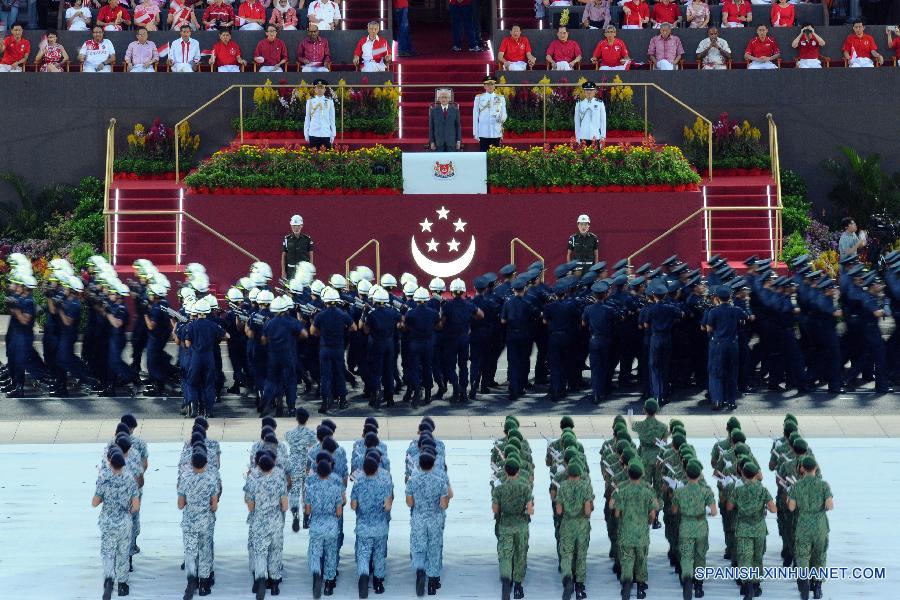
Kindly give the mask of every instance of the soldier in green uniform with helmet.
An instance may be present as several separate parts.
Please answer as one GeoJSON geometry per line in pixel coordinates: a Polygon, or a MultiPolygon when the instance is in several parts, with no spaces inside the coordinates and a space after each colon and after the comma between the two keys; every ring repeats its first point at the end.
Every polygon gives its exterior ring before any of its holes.
{"type": "Polygon", "coordinates": [[[578,268],[580,272],[599,261],[599,242],[597,236],[593,233],[589,231],[590,227],[590,219],[588,215],[582,214],[577,219],[578,233],[571,235],[568,241],[567,252],[567,262],[574,261],[578,263],[578,268]]]}
{"type": "MultiPolygon", "coordinates": [[[[765,512],[776,513],[775,503],[770,493],[761,483],[758,478],[760,470],[754,461],[747,461],[743,464],[741,485],[735,487],[733,494],[728,498],[727,509],[735,511],[736,518],[735,539],[738,567],[756,568],[762,571],[767,531],[765,520],[765,512]]],[[[759,579],[741,581],[741,592],[744,600],[749,600],[762,594],[759,579]]]]}
{"type": "Polygon", "coordinates": [[[647,580],[647,554],[649,546],[649,523],[655,521],[659,505],[654,491],[640,479],[644,474],[644,468],[639,460],[632,460],[627,467],[628,482],[621,485],[610,500],[610,507],[615,510],[615,514],[618,520],[618,529],[617,533],[620,565],[621,596],[623,600],[628,600],[631,595],[632,584],[637,582],[637,598],[641,599],[646,598],[647,580]]]}
{"type": "MultiPolygon", "coordinates": [[[[650,484],[659,498],[661,495],[656,465],[660,449],[658,442],[665,442],[668,435],[668,426],[655,417],[659,409],[659,402],[651,397],[644,402],[644,411],[646,418],[642,421],[631,423],[631,429],[637,433],[640,440],[639,453],[644,469],[645,480],[650,484]]],[[[657,530],[661,526],[657,518],[653,523],[653,528],[657,530]]]]}
{"type": "Polygon", "coordinates": [[[702,581],[693,578],[694,568],[705,567],[708,548],[708,526],[706,516],[707,507],[714,518],[718,513],[715,499],[711,489],[700,481],[702,466],[700,462],[693,459],[686,464],[687,484],[675,490],[672,502],[672,511],[679,516],[678,538],[681,576],[684,600],[690,600],[695,594],[698,598],[703,596],[702,581]]]}
{"type": "Polygon", "coordinates": [[[534,511],[532,488],[530,482],[521,477],[521,461],[514,458],[507,458],[504,464],[505,480],[492,489],[492,510],[498,520],[498,543],[497,547],[502,587],[502,600],[510,600],[510,589],[514,588],[514,598],[519,599],[524,597],[523,583],[527,564],[528,532],[530,518],[534,511]]]}
{"type": "MultiPolygon", "coordinates": [[[[788,496],[788,509],[796,515],[795,527],[795,544],[794,549],[796,566],[803,568],[825,567],[828,542],[829,526],[826,512],[835,508],[829,484],[819,477],[817,471],[818,466],[814,457],[807,455],[800,460],[800,465],[803,475],[801,479],[791,487],[788,496]]],[[[811,589],[815,599],[823,598],[820,580],[800,580],[799,583],[802,600],[807,600],[811,589]]]]}
{"type": "Polygon", "coordinates": [[[594,494],[589,478],[583,478],[585,470],[581,463],[581,456],[569,462],[567,469],[567,478],[560,486],[556,495],[555,510],[560,519],[559,538],[560,560],[563,588],[562,600],[570,600],[574,589],[577,600],[582,600],[587,597],[584,585],[586,579],[587,563],[587,554],[590,538],[590,516],[593,511],[594,494]]]}
{"type": "Polygon", "coordinates": [[[302,216],[296,214],[291,217],[290,224],[292,232],[284,237],[282,245],[281,267],[282,277],[289,279],[293,277],[297,264],[301,262],[313,262],[313,255],[314,245],[310,236],[302,232],[304,222],[302,216]]]}

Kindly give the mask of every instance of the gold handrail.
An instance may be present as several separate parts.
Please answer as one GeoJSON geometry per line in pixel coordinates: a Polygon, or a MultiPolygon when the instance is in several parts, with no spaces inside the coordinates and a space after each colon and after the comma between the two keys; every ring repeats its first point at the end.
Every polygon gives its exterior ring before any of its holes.
{"type": "Polygon", "coordinates": [[[350,262],[370,246],[374,244],[375,248],[375,273],[376,281],[380,281],[381,274],[380,271],[380,242],[374,238],[369,240],[362,246],[345,260],[345,275],[348,279],[350,275],[350,262]]]}
{"type": "Polygon", "coordinates": [[[783,248],[783,243],[782,196],[780,169],[780,161],[777,126],[771,113],[766,114],[769,126],[769,133],[770,155],[772,175],[776,183],[776,192],[777,206],[779,209],[776,213],[774,239],[775,246],[773,260],[780,256],[783,248]]]}
{"type": "MultiPolygon", "coordinates": [[[[203,110],[236,87],[244,87],[242,86],[231,85],[182,119],[176,123],[174,128],[175,134],[175,181],[177,184],[180,180],[179,142],[179,137],[177,133],[180,126],[194,116],[198,114],[203,110]]],[[[241,122],[241,139],[243,142],[243,122],[241,122]]]]}
{"type": "MultiPolygon", "coordinates": [[[[515,252],[516,244],[520,245],[543,263],[545,262],[543,256],[536,251],[528,244],[521,239],[517,237],[510,240],[510,262],[515,265],[515,252]]],[[[540,278],[543,282],[543,271],[540,278]]]]}
{"type": "Polygon", "coordinates": [[[115,127],[117,122],[115,118],[111,118],[107,127],[106,142],[105,168],[103,210],[105,215],[104,220],[104,252],[107,257],[111,256],[112,241],[111,228],[111,221],[108,214],[110,197],[110,189],[113,182],[114,172],[114,157],[115,135],[115,127]]]}

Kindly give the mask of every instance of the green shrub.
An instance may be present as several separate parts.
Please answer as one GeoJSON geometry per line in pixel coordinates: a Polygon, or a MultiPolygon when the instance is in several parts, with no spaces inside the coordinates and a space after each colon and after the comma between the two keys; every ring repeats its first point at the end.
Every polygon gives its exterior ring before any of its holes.
{"type": "Polygon", "coordinates": [[[785,238],[783,249],[779,258],[780,262],[789,263],[794,259],[807,253],[808,251],[804,237],[801,233],[796,231],[785,238]]]}

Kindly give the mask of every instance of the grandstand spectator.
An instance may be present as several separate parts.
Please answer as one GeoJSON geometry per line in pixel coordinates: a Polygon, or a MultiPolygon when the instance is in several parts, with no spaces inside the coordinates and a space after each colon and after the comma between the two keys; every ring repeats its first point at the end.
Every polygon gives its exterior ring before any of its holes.
{"type": "Polygon", "coordinates": [[[157,31],[160,20],[160,7],[155,0],[141,0],[143,1],[134,8],[134,22],[136,26],[144,27],[149,31],[157,31]]]}
{"type": "Polygon", "coordinates": [[[587,0],[583,14],[582,27],[592,29],[603,29],[611,23],[612,19],[610,9],[611,0],[587,0]]]}
{"type": "Polygon", "coordinates": [[[40,72],[61,72],[65,71],[65,66],[69,61],[69,57],[64,47],[58,43],[58,34],[54,31],[48,31],[46,34],[46,44],[39,48],[38,53],[35,58],[35,63],[40,64],[40,72]]]}
{"type": "Polygon", "coordinates": [[[379,36],[380,24],[376,21],[370,21],[367,25],[367,35],[359,40],[353,54],[353,64],[359,67],[362,72],[383,72],[389,69],[391,58],[390,48],[387,40],[379,36]]]}
{"type": "Polygon", "coordinates": [[[548,47],[546,53],[546,60],[549,68],[557,70],[571,70],[577,66],[582,59],[582,50],[577,42],[569,39],[569,33],[566,27],[562,26],[557,29],[557,39],[553,40],[548,47]]]}
{"type": "Polygon", "coordinates": [[[545,7],[556,6],[563,7],[572,6],[571,0],[542,0],[542,2],[545,7]]]}
{"type": "Polygon", "coordinates": [[[708,37],[700,42],[696,51],[697,57],[697,61],[702,69],[711,70],[723,70],[727,68],[726,61],[731,60],[731,50],[726,40],[720,38],[717,27],[713,26],[708,28],[708,37]]]}
{"type": "Polygon", "coordinates": [[[330,71],[331,65],[329,44],[327,39],[320,37],[317,24],[309,23],[307,37],[298,44],[296,55],[297,55],[297,60],[301,65],[301,71],[306,72],[326,72],[330,71]]]}
{"type": "Polygon", "coordinates": [[[203,27],[208,30],[213,30],[233,27],[235,18],[234,12],[230,4],[225,4],[223,0],[212,0],[212,2],[205,10],[201,18],[203,27]]]}
{"type": "Polygon", "coordinates": [[[879,65],[883,64],[883,56],[877,52],[877,46],[872,36],[865,33],[865,27],[861,20],[856,20],[852,26],[853,33],[848,36],[845,41],[842,49],[844,58],[847,62],[848,66],[853,68],[866,67],[870,68],[875,66],[873,59],[879,65]]]}
{"type": "Polygon", "coordinates": [[[795,22],[795,9],[793,4],[789,3],[789,0],[779,0],[772,4],[770,16],[773,27],[793,27],[795,22]]]}
{"type": "Polygon", "coordinates": [[[185,0],[172,0],[169,6],[167,20],[170,29],[180,31],[183,25],[187,25],[193,30],[199,29],[199,24],[193,6],[185,0]]]}
{"type": "Polygon", "coordinates": [[[11,35],[7,36],[0,47],[2,54],[0,58],[0,72],[21,72],[26,64],[30,50],[30,43],[27,39],[23,38],[23,27],[19,24],[14,24],[11,30],[11,35]]]}
{"type": "Polygon", "coordinates": [[[240,72],[245,65],[246,67],[246,61],[242,58],[240,48],[237,43],[232,40],[230,31],[226,30],[219,31],[219,41],[215,43],[212,49],[212,54],[209,60],[210,66],[220,72],[240,72]]]}
{"type": "Polygon", "coordinates": [[[886,28],[887,44],[887,49],[895,49],[895,61],[900,61],[900,29],[896,26],[889,26],[886,28]],[[898,36],[892,38],[892,34],[898,36]]]}
{"type": "Polygon", "coordinates": [[[449,0],[449,11],[453,44],[451,50],[455,52],[461,51],[462,37],[463,28],[465,29],[470,51],[479,51],[480,49],[477,44],[476,35],[474,25],[472,0],[449,0]]]}
{"type": "Polygon", "coordinates": [[[155,66],[159,60],[158,50],[156,46],[153,42],[148,40],[148,33],[147,29],[143,27],[138,27],[136,34],[136,41],[130,43],[126,51],[124,61],[129,72],[138,73],[155,72],[155,66]]]}
{"type": "Polygon", "coordinates": [[[394,0],[393,4],[394,22],[394,28],[398,45],[398,54],[401,56],[413,56],[416,54],[412,46],[408,14],[409,12],[409,0],[394,0]]]}
{"type": "Polygon", "coordinates": [[[745,0],[725,0],[722,6],[722,27],[743,27],[752,23],[752,13],[750,3],[745,0]]]}
{"type": "Polygon", "coordinates": [[[297,29],[298,21],[297,11],[290,5],[289,0],[276,0],[269,22],[281,31],[293,31],[297,29]]]}
{"type": "Polygon", "coordinates": [[[676,36],[672,34],[672,25],[667,22],[662,22],[659,34],[650,40],[648,51],[648,56],[653,70],[675,70],[681,62],[684,52],[681,40],[676,36]]]}
{"type": "Polygon", "coordinates": [[[610,25],[604,29],[605,39],[598,43],[593,52],[591,62],[598,66],[599,70],[624,70],[628,67],[630,60],[628,49],[624,41],[616,37],[616,30],[614,26],[610,25]]]}
{"type": "Polygon", "coordinates": [[[748,43],[744,57],[747,64],[747,69],[774,69],[778,68],[776,62],[780,57],[780,49],[776,41],[772,38],[768,36],[768,29],[766,25],[759,25],[756,30],[756,36],[748,43]]]}
{"type": "Polygon", "coordinates": [[[319,31],[325,31],[335,29],[338,23],[342,18],[340,8],[337,3],[331,0],[314,0],[309,6],[307,14],[310,23],[317,23],[319,31]]]}
{"type": "Polygon", "coordinates": [[[708,27],[710,15],[708,4],[703,0],[693,0],[688,6],[686,10],[686,18],[690,28],[704,28],[708,27]]]}
{"type": "Polygon", "coordinates": [[[498,60],[501,69],[513,71],[522,71],[526,70],[528,66],[533,66],[537,60],[532,53],[531,45],[527,37],[521,35],[521,27],[518,25],[513,25],[508,36],[502,41],[498,51],[498,60]]]}
{"type": "Polygon", "coordinates": [[[92,18],[91,10],[84,4],[83,0],[75,0],[72,6],[66,9],[65,13],[66,25],[67,30],[74,31],[88,31],[92,18]]]}
{"type": "Polygon", "coordinates": [[[2,19],[5,24],[7,31],[10,31],[13,25],[17,22],[19,11],[18,0],[3,0],[0,4],[0,19],[2,19]]]}
{"type": "Polygon", "coordinates": [[[816,33],[813,27],[810,23],[804,23],[800,32],[791,43],[792,48],[798,49],[798,58],[796,64],[797,68],[821,68],[820,52],[821,48],[825,46],[825,40],[816,33]]]}
{"type": "Polygon", "coordinates": [[[649,8],[646,2],[642,2],[642,0],[629,0],[622,5],[625,16],[622,27],[624,29],[640,29],[649,23],[649,8]]]}
{"type": "Polygon", "coordinates": [[[180,39],[171,44],[168,53],[168,64],[172,72],[185,73],[190,73],[197,70],[201,56],[199,42],[191,37],[192,31],[191,26],[185,23],[180,26],[180,39]]]}
{"type": "Polygon", "coordinates": [[[109,0],[108,4],[100,9],[97,18],[97,23],[107,31],[120,31],[131,25],[131,18],[127,9],[120,5],[117,0],[109,0]]]}
{"type": "Polygon", "coordinates": [[[263,25],[266,21],[266,9],[259,0],[246,0],[240,4],[238,11],[237,23],[239,26],[240,30],[251,31],[258,31],[263,29],[263,25]]]}
{"type": "Polygon", "coordinates": [[[661,0],[653,6],[651,14],[651,23],[654,28],[660,28],[662,23],[668,23],[674,26],[681,22],[680,10],[678,6],[670,0],[661,0]]]}
{"type": "Polygon", "coordinates": [[[254,61],[256,64],[259,72],[282,72],[286,70],[286,65],[288,61],[288,50],[283,40],[277,38],[277,28],[271,23],[266,26],[265,38],[259,41],[254,52],[254,61]]]}
{"type": "Polygon", "coordinates": [[[95,25],[92,29],[92,38],[86,41],[79,50],[78,58],[82,65],[82,72],[90,73],[95,72],[111,72],[112,66],[116,61],[116,56],[114,47],[111,41],[104,39],[104,29],[99,25],[95,25]]]}

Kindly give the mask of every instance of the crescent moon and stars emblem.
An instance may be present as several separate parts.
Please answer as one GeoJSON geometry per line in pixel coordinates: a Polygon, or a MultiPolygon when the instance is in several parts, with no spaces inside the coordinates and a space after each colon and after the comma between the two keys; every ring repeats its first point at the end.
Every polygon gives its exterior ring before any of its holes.
{"type": "Polygon", "coordinates": [[[443,206],[435,211],[437,217],[433,223],[428,217],[418,224],[421,229],[420,233],[428,233],[432,234],[429,240],[425,242],[426,250],[423,254],[419,247],[415,235],[411,236],[411,252],[416,265],[423,271],[431,276],[444,278],[456,276],[470,266],[475,256],[476,244],[474,235],[470,235],[470,240],[467,248],[460,255],[460,247],[465,240],[459,240],[455,237],[457,233],[465,234],[465,228],[469,224],[458,217],[455,222],[450,222],[450,211],[443,206]],[[453,232],[449,241],[439,241],[435,239],[435,233],[432,228],[438,228],[443,220],[453,227],[453,232]],[[445,246],[448,254],[458,256],[448,261],[439,261],[429,257],[428,254],[436,254],[445,246]]]}

